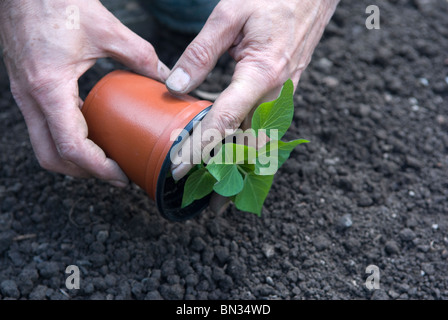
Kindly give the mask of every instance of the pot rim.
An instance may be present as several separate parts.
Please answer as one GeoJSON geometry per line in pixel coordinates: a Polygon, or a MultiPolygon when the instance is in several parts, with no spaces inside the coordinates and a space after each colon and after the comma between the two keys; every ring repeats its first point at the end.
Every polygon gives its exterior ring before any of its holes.
{"type": "MultiPolygon", "coordinates": [[[[155,201],[160,214],[165,218],[171,221],[184,221],[192,218],[196,216],[204,210],[208,206],[211,194],[201,199],[195,201],[187,207],[181,209],[180,207],[172,209],[167,209],[165,205],[164,195],[165,191],[165,184],[168,172],[171,170],[172,163],[170,157],[172,149],[183,140],[179,139],[182,135],[181,133],[176,139],[171,146],[164,160],[160,170],[157,182],[155,201]]],[[[202,120],[212,107],[212,105],[199,112],[185,127],[185,131],[191,135],[195,123],[202,120]]],[[[181,190],[183,193],[183,186],[181,190]]]]}

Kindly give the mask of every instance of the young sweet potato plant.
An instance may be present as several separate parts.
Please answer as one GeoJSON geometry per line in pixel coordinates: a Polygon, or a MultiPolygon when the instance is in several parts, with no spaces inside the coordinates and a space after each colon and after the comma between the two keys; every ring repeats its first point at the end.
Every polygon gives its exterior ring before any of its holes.
{"type": "Polygon", "coordinates": [[[298,145],[309,141],[302,139],[285,142],[280,140],[289,128],[292,122],[294,112],[293,95],[294,90],[292,81],[288,80],[284,83],[279,97],[275,100],[260,104],[255,111],[252,118],[252,129],[249,133],[256,139],[261,135],[266,135],[269,141],[259,148],[244,144],[224,143],[219,151],[205,164],[196,165],[190,172],[185,184],[182,202],[182,207],[186,207],[194,201],[202,198],[214,191],[223,196],[231,198],[237,209],[253,213],[260,216],[263,204],[271,188],[275,173],[289,157],[293,149],[298,145]]]}

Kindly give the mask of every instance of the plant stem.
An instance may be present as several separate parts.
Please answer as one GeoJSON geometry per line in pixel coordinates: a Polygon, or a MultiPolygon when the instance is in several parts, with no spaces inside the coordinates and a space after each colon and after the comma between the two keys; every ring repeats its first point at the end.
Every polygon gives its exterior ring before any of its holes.
{"type": "Polygon", "coordinates": [[[237,164],[237,168],[245,177],[248,173],[247,172],[238,165],[237,164]]]}

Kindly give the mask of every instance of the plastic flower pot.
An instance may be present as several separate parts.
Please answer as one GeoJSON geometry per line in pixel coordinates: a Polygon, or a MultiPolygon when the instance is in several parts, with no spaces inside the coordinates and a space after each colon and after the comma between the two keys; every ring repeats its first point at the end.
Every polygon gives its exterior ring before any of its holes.
{"type": "Polygon", "coordinates": [[[120,70],[111,72],[99,81],[93,88],[88,95],[83,106],[82,111],[87,123],[89,132],[89,138],[102,148],[108,157],[115,160],[128,177],[132,181],[145,190],[150,197],[154,200],[161,215],[171,221],[180,221],[192,218],[206,208],[209,201],[209,197],[193,202],[190,206],[181,209],[181,202],[186,178],[176,182],[171,178],[171,167],[170,150],[183,139],[179,135],[175,141],[170,140],[173,130],[184,129],[191,134],[194,124],[203,118],[211,107],[211,102],[197,99],[190,96],[178,97],[171,94],[162,83],[134,73],[120,70]]]}

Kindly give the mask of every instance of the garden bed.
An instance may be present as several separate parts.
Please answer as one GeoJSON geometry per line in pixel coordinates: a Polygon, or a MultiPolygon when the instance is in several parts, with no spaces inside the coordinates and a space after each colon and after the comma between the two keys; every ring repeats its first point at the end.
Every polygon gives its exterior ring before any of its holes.
{"type": "MultiPolygon", "coordinates": [[[[417,1],[398,0],[377,2],[381,13],[381,30],[367,30],[365,9],[372,1],[342,1],[315,52],[312,62],[301,78],[295,97],[295,117],[286,138],[304,137],[312,142],[296,149],[277,175],[260,217],[230,207],[220,216],[207,210],[194,219],[183,222],[170,222],[161,217],[154,204],[142,190],[133,185],[121,191],[95,179],[78,180],[47,172],[40,168],[33,154],[23,119],[11,96],[4,65],[0,70],[0,298],[55,299],[448,299],[448,127],[448,3],[444,1],[417,1]],[[81,286],[78,291],[65,288],[65,267],[77,264],[81,273],[81,286]],[[365,284],[368,265],[376,265],[380,273],[378,290],[369,290],[365,284]]],[[[149,36],[162,60],[171,67],[190,38],[164,32],[149,36]]],[[[231,60],[223,59],[200,89],[209,92],[219,92],[229,83],[233,66],[231,60]]],[[[80,80],[81,95],[85,96],[94,83],[115,65],[108,61],[102,61],[80,80]]],[[[146,35],[150,32],[140,25],[135,29],[146,35]]]]}

